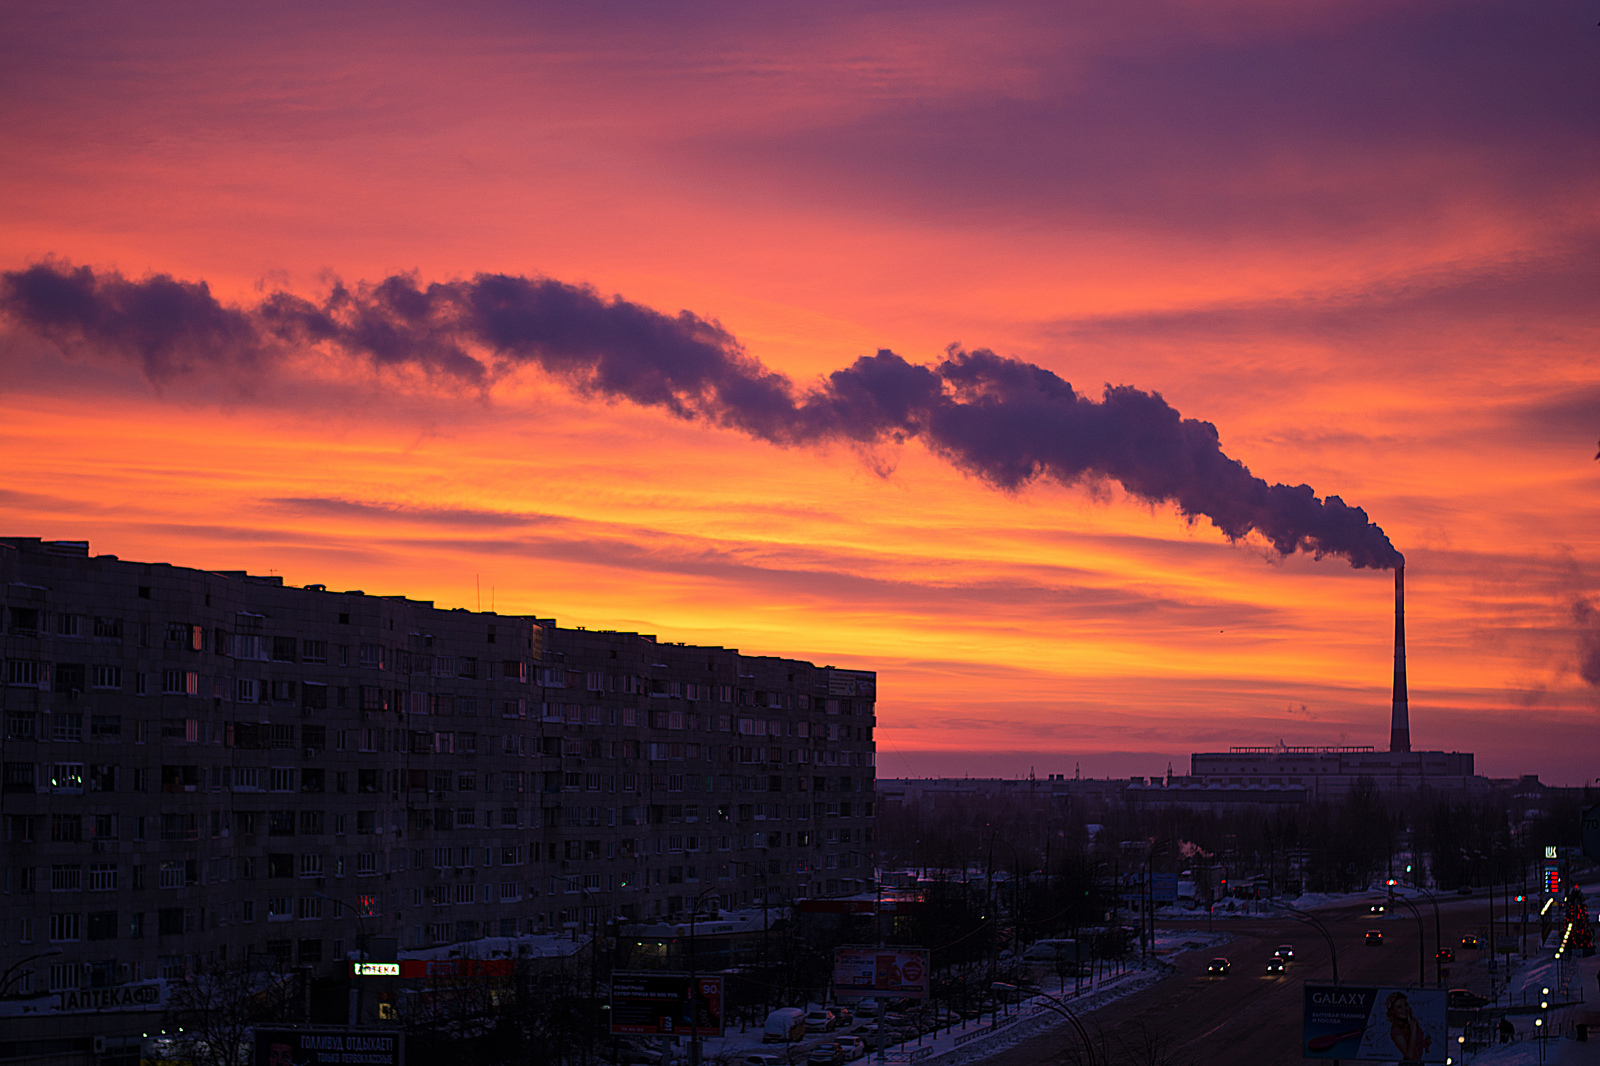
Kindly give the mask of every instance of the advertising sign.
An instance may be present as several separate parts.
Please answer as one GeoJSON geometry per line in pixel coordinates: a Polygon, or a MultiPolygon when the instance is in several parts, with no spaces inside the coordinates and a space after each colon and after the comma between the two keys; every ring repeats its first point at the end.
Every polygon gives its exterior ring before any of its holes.
{"type": "Polygon", "coordinates": [[[836,948],[834,972],[834,992],[837,997],[887,997],[927,998],[929,991],[929,953],[926,948],[836,948]]]}
{"type": "Polygon", "coordinates": [[[158,1009],[162,1004],[161,986],[159,982],[65,991],[60,993],[57,1010],[64,1012],[96,1012],[158,1009]]]}
{"type": "Polygon", "coordinates": [[[1448,1047],[1446,1029],[1447,992],[1436,990],[1306,983],[1304,991],[1303,1057],[1311,1059],[1344,1059],[1408,1063],[1446,1063],[1448,1047]]]}
{"type": "Polygon", "coordinates": [[[400,977],[410,979],[472,977],[510,977],[515,975],[515,959],[445,959],[441,960],[401,960],[397,962],[350,962],[350,975],[354,977],[400,977]]]}
{"type": "Polygon", "coordinates": [[[707,1037],[723,1035],[723,977],[715,975],[698,975],[691,980],[688,974],[660,972],[615,972],[612,977],[610,1033],[618,1035],[676,1036],[697,1035],[707,1037]]]}
{"type": "Polygon", "coordinates": [[[1581,849],[1586,856],[1592,860],[1600,863],[1600,804],[1580,812],[1580,831],[1581,849]]]}
{"type": "Polygon", "coordinates": [[[1165,903],[1173,903],[1177,901],[1178,873],[1158,873],[1151,874],[1151,885],[1152,901],[1158,904],[1165,903]]]}
{"type": "Polygon", "coordinates": [[[255,1029],[253,1066],[404,1066],[403,1034],[397,1031],[336,1029],[263,1029],[255,1029]]]}

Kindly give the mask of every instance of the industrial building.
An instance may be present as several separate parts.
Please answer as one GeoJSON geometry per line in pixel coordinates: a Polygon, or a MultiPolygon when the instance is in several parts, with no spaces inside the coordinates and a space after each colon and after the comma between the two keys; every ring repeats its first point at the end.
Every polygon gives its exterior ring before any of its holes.
{"type": "Polygon", "coordinates": [[[872,883],[876,674],[660,641],[649,635],[561,628],[552,620],[435,608],[429,601],[284,585],[281,578],[124,561],[77,543],[0,537],[0,630],[4,856],[0,972],[12,966],[0,995],[55,995],[169,979],[254,956],[326,970],[354,950],[359,936],[423,950],[485,938],[591,930],[608,921],[655,923],[697,909],[777,907],[803,897],[857,893],[872,883]]]}
{"type": "Polygon", "coordinates": [[[1302,789],[1311,800],[1340,798],[1359,781],[1369,781],[1382,792],[1429,792],[1461,795],[1486,792],[1491,783],[1475,774],[1472,753],[1411,750],[1404,616],[1404,567],[1395,568],[1395,592],[1394,664],[1389,751],[1381,752],[1370,746],[1234,746],[1228,752],[1194,753],[1184,788],[1215,789],[1302,789]]]}

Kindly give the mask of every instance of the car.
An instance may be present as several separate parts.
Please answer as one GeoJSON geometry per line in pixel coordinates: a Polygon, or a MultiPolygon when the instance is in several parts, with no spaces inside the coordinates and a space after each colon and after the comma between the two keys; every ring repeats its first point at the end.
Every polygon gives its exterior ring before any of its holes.
{"type": "Polygon", "coordinates": [[[1469,886],[1465,885],[1458,887],[1457,892],[1458,895],[1470,897],[1473,893],[1473,889],[1469,886]]]}
{"type": "Polygon", "coordinates": [[[1476,936],[1466,935],[1461,938],[1460,945],[1463,949],[1478,949],[1480,946],[1480,941],[1476,936]]]}
{"type": "Polygon", "coordinates": [[[830,1031],[836,1027],[837,1020],[831,1011],[823,1010],[812,1010],[805,1015],[805,1028],[808,1033],[820,1033],[830,1031]]]}
{"type": "Polygon", "coordinates": [[[854,1014],[849,1008],[841,1006],[831,1006],[826,1008],[834,1014],[836,1020],[835,1025],[839,1028],[845,1027],[853,1023],[854,1019],[854,1014]]]}
{"type": "Polygon", "coordinates": [[[764,1052],[750,1052],[733,1060],[736,1066],[787,1066],[788,1060],[775,1054],[764,1052]]]}
{"type": "Polygon", "coordinates": [[[1452,963],[1455,958],[1454,951],[1450,948],[1446,947],[1438,950],[1436,954],[1436,961],[1443,963],[1452,963]]]}
{"type": "Polygon", "coordinates": [[[844,1061],[850,1061],[862,1057],[866,1052],[864,1041],[859,1037],[851,1035],[837,1037],[837,1042],[844,1051],[844,1061]]]}
{"type": "Polygon", "coordinates": [[[842,1049],[836,1042],[825,1042],[814,1048],[809,1054],[806,1061],[808,1066],[833,1066],[844,1061],[842,1049]]]}
{"type": "Polygon", "coordinates": [[[1382,946],[1383,942],[1383,934],[1381,930],[1375,929],[1368,929],[1365,934],[1365,941],[1368,945],[1377,946],[1382,946]]]}
{"type": "Polygon", "coordinates": [[[1231,964],[1227,958],[1217,957],[1211,960],[1207,967],[1207,972],[1213,974],[1226,975],[1231,968],[1231,964]]]}
{"type": "Polygon", "coordinates": [[[1489,1003],[1489,998],[1466,989],[1450,989],[1447,995],[1447,1009],[1454,1011],[1467,1011],[1478,1010],[1489,1003]]]}
{"type": "Polygon", "coordinates": [[[1378,915],[1386,913],[1387,909],[1383,902],[1374,902],[1368,905],[1368,914],[1378,915]]]}
{"type": "Polygon", "coordinates": [[[1292,945],[1284,944],[1278,946],[1274,951],[1274,957],[1286,960],[1292,960],[1294,957],[1294,950],[1292,945]]]}
{"type": "Polygon", "coordinates": [[[864,1049],[868,1051],[875,1051],[879,1044],[880,1027],[874,1023],[869,1023],[858,1026],[852,1031],[852,1035],[861,1041],[864,1049]]]}
{"type": "Polygon", "coordinates": [[[1276,973],[1280,974],[1286,972],[1286,960],[1280,957],[1275,956],[1267,960],[1266,967],[1267,973],[1276,973]]]}

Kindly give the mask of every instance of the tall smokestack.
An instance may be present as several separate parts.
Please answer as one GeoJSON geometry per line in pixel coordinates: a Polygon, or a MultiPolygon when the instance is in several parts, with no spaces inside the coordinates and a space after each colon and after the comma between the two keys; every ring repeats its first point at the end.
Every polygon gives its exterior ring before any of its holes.
{"type": "Polygon", "coordinates": [[[1404,566],[1395,566],[1395,619],[1393,695],[1390,751],[1396,753],[1409,753],[1411,749],[1410,742],[1405,650],[1404,606],[1404,566]]]}

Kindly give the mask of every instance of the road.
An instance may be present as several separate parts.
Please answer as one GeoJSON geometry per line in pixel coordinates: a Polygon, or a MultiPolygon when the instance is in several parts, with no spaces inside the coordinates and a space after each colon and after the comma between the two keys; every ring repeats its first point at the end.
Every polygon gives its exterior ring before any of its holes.
{"type": "MultiPolygon", "coordinates": [[[[1298,1066],[1302,1061],[1300,1045],[1303,1010],[1302,982],[1331,980],[1332,974],[1327,943],[1314,929],[1293,919],[1218,920],[1215,927],[1233,934],[1235,941],[1219,948],[1185,952],[1173,959],[1179,972],[1134,995],[1082,1016],[1090,1033],[1102,1033],[1114,1063],[1233,1064],[1298,1066]],[[1268,975],[1264,969],[1276,946],[1291,943],[1297,955],[1285,975],[1268,975]],[[1227,956],[1233,967],[1226,977],[1208,976],[1205,968],[1214,955],[1227,956]],[[1166,1058],[1149,1056],[1151,1041],[1159,1042],[1166,1058]]],[[[1418,984],[1418,923],[1402,904],[1393,904],[1389,914],[1374,918],[1364,902],[1316,911],[1334,938],[1343,983],[1409,986],[1418,984]],[[1383,946],[1368,946],[1363,939],[1368,928],[1382,929],[1383,946]]],[[[1443,944],[1454,947],[1457,956],[1444,985],[1488,992],[1487,951],[1462,950],[1459,942],[1465,934],[1483,935],[1488,917],[1488,902],[1482,898],[1440,900],[1443,944]]],[[[1005,1050],[996,1059],[1020,1066],[1084,1062],[1065,1052],[1078,1045],[1070,1027],[1058,1027],[1005,1050]]],[[[1434,908],[1422,900],[1426,983],[1434,982],[1434,908]]],[[[1201,924],[1162,923],[1167,929],[1206,928],[1201,924]]]]}

